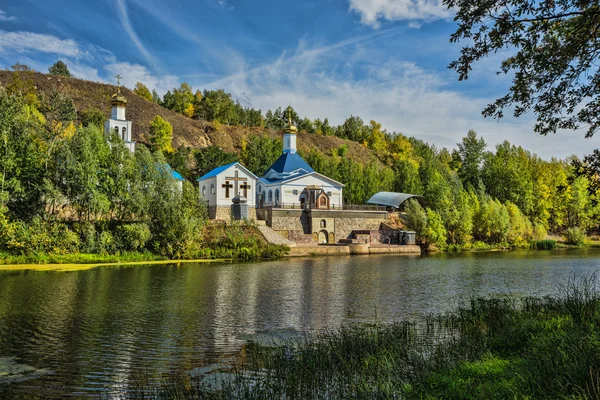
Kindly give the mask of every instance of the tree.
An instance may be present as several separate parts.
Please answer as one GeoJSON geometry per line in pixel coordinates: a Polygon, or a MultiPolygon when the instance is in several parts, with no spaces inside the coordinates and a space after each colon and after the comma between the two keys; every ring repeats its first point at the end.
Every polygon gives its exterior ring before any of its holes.
{"type": "Polygon", "coordinates": [[[165,152],[172,152],[172,141],[173,129],[171,124],[160,116],[156,115],[150,125],[149,136],[149,140],[152,146],[155,150],[159,150],[165,152]]]}
{"type": "Polygon", "coordinates": [[[55,75],[67,77],[71,77],[71,74],[67,66],[63,61],[59,60],[57,62],[50,67],[49,68],[49,73],[55,75]]]}
{"type": "Polygon", "coordinates": [[[12,65],[11,69],[14,71],[21,72],[29,72],[33,70],[27,65],[18,62],[13,65],[12,65]]]}
{"type": "Polygon", "coordinates": [[[168,91],[163,98],[163,106],[166,108],[181,114],[184,115],[190,116],[190,106],[194,107],[193,106],[194,99],[194,95],[190,86],[185,82],[181,83],[179,88],[174,88],[172,92],[168,91]]]}
{"type": "Polygon", "coordinates": [[[234,153],[229,153],[224,151],[219,147],[213,145],[197,150],[194,156],[196,164],[196,167],[195,171],[196,177],[201,177],[215,168],[238,161],[238,156],[234,153]]]}
{"type": "Polygon", "coordinates": [[[135,86],[134,90],[133,90],[136,94],[145,99],[152,102],[153,96],[149,89],[142,83],[138,81],[135,86]]]}
{"type": "Polygon", "coordinates": [[[97,108],[92,108],[78,113],[81,122],[84,127],[87,127],[93,125],[100,127],[103,127],[106,120],[106,117],[102,111],[97,108]]]}
{"type": "Polygon", "coordinates": [[[156,91],[157,90],[153,89],[152,94],[152,96],[151,101],[156,104],[162,105],[162,101],[159,95],[156,91]]]}
{"type": "Polygon", "coordinates": [[[506,109],[514,109],[513,114],[518,117],[531,110],[536,116],[535,132],[545,135],[563,129],[587,128],[586,138],[592,136],[600,127],[600,71],[597,67],[598,56],[600,49],[599,33],[600,25],[600,9],[596,1],[578,1],[574,0],[552,1],[520,0],[506,1],[464,0],[442,0],[445,5],[456,10],[457,29],[451,36],[451,42],[466,41],[459,58],[451,63],[450,67],[457,71],[460,80],[466,80],[476,62],[490,55],[510,52],[499,66],[499,73],[512,74],[512,85],[506,94],[487,106],[482,113],[486,117],[502,118],[506,109]]]}
{"type": "Polygon", "coordinates": [[[470,186],[476,189],[481,184],[480,169],[486,146],[486,144],[483,138],[477,138],[477,133],[470,129],[467,136],[463,138],[461,143],[458,144],[458,153],[460,157],[460,167],[458,171],[461,180],[465,186],[470,186]]]}

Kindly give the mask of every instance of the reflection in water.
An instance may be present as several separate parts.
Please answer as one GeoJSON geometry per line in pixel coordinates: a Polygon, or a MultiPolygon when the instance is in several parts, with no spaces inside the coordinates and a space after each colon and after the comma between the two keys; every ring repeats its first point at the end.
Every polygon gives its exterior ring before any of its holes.
{"type": "MultiPolygon", "coordinates": [[[[78,396],[119,392],[141,373],[162,374],[195,368],[227,359],[236,353],[246,338],[270,332],[311,332],[335,328],[351,322],[389,321],[419,318],[425,314],[448,311],[472,295],[492,296],[510,293],[517,295],[542,295],[556,292],[557,285],[574,273],[589,274],[599,269],[600,250],[579,250],[575,251],[443,254],[423,257],[366,256],[362,257],[338,257],[292,260],[255,264],[217,265],[196,264],[103,268],[73,272],[40,272],[34,271],[0,272],[0,359],[11,360],[26,369],[46,372],[12,384],[17,392],[57,397],[70,394],[78,396]]],[[[7,383],[0,364],[0,388],[7,383]]]]}

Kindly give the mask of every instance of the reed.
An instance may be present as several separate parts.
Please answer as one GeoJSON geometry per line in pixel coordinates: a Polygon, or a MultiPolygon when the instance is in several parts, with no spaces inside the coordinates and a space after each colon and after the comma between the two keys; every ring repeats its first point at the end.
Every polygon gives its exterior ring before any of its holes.
{"type": "Polygon", "coordinates": [[[237,362],[229,369],[193,377],[185,376],[164,380],[159,385],[140,387],[127,395],[135,398],[150,390],[154,398],[243,399],[323,399],[342,398],[365,399],[423,398],[476,399],[533,398],[538,399],[597,398],[600,391],[600,336],[596,327],[600,325],[600,299],[596,276],[569,280],[558,296],[538,298],[533,297],[489,299],[474,298],[466,305],[448,314],[427,317],[419,323],[405,322],[347,326],[335,331],[300,340],[287,341],[272,348],[249,342],[245,345],[237,362]]]}

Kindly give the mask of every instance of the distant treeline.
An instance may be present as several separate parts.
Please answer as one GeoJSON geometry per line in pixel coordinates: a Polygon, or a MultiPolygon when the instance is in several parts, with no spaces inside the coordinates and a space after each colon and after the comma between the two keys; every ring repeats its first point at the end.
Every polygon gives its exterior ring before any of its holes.
{"type": "MultiPolygon", "coordinates": [[[[288,113],[299,129],[315,135],[333,135],[359,143],[373,154],[367,162],[352,157],[347,144],[326,152],[314,147],[302,155],[315,170],[346,184],[343,201],[350,204],[362,204],[377,191],[393,191],[423,195],[431,207],[425,210],[413,202],[408,205],[407,226],[416,230],[422,242],[453,248],[519,247],[528,245],[531,240],[544,238],[549,233],[567,236],[569,242],[581,244],[587,232],[597,231],[600,224],[600,207],[598,203],[600,151],[580,161],[576,156],[566,160],[544,160],[524,149],[505,142],[490,150],[482,138],[472,131],[467,133],[455,150],[439,149],[418,139],[387,131],[376,121],[365,122],[359,117],[351,116],[341,125],[332,128],[326,121],[303,119],[293,109],[269,111],[263,116],[260,111],[244,108],[223,90],[195,92],[186,83],[168,92],[161,99],[139,83],[135,90],[139,94],[187,116],[214,121],[218,130],[220,124],[254,125],[277,129],[284,127],[288,113]]],[[[76,110],[71,99],[61,93],[37,94],[33,82],[16,78],[2,93],[0,122],[4,139],[1,144],[4,156],[0,161],[1,204],[6,219],[27,223],[37,216],[55,215],[53,203],[77,213],[71,219],[115,220],[120,222],[116,212],[123,208],[130,193],[111,192],[108,200],[96,196],[98,190],[117,191],[111,186],[127,182],[128,177],[102,181],[109,172],[90,172],[120,164],[115,161],[98,160],[84,167],[75,163],[86,153],[69,147],[96,135],[96,156],[101,155],[101,128],[104,118],[98,110],[76,110]],[[60,167],[88,174],[87,178],[70,178],[60,167]]],[[[134,158],[143,158],[157,164],[167,162],[191,181],[218,166],[240,159],[256,175],[262,175],[281,153],[282,140],[259,134],[251,135],[240,144],[240,153],[229,153],[215,146],[199,149],[184,147],[172,149],[170,145],[172,130],[168,122],[157,117],[151,126],[149,149],[140,144],[134,158]]],[[[140,212],[128,211],[137,218],[148,215],[145,223],[152,224],[154,217],[140,212]]],[[[148,170],[149,166],[138,165],[136,174],[148,170]]],[[[112,154],[117,147],[107,145],[105,150],[112,154]]],[[[192,193],[191,185],[186,184],[183,191],[192,193]]],[[[156,242],[161,249],[169,244],[156,242]]],[[[188,204],[197,203],[190,195],[188,204]]],[[[155,212],[150,205],[146,213],[155,212]]],[[[120,169],[110,173],[125,173],[120,169]]],[[[153,196],[145,194],[145,201],[153,196]]]]}

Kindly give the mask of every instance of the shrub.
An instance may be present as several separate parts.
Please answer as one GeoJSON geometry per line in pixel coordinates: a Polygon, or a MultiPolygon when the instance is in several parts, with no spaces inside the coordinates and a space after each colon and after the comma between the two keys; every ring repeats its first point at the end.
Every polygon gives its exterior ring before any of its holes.
{"type": "Polygon", "coordinates": [[[585,243],[586,235],[585,231],[578,227],[574,227],[572,228],[568,228],[565,233],[565,239],[568,244],[578,245],[582,245],[585,243]]]}
{"type": "Polygon", "coordinates": [[[556,249],[557,245],[557,244],[556,240],[532,240],[530,243],[530,247],[531,249],[544,250],[552,250],[556,249]]]}
{"type": "Polygon", "coordinates": [[[148,225],[144,223],[135,223],[133,224],[122,225],[116,228],[115,235],[116,243],[121,250],[134,251],[143,249],[152,236],[148,225]]]}
{"type": "Polygon", "coordinates": [[[117,248],[113,235],[108,231],[103,231],[98,237],[97,245],[97,249],[99,253],[109,254],[113,254],[116,252],[117,248]]]}

